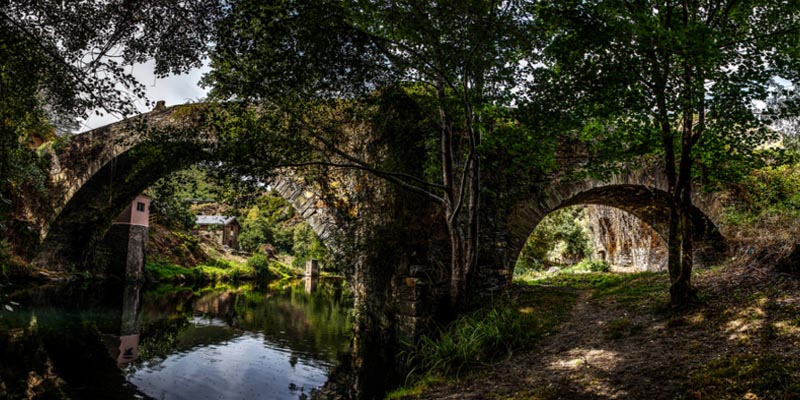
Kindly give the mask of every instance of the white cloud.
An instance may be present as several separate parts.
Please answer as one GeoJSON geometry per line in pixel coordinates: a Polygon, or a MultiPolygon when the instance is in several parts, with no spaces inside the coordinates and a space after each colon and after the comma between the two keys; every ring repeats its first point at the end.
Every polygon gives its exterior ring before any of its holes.
{"type": "MultiPolygon", "coordinates": [[[[207,95],[207,90],[197,85],[203,74],[209,71],[209,67],[205,65],[200,68],[193,69],[186,74],[174,75],[159,79],[155,77],[153,60],[143,64],[136,64],[131,67],[133,75],[145,86],[147,97],[153,105],[156,101],[164,100],[167,106],[179,104],[198,102],[207,95]]],[[[107,115],[99,116],[92,114],[88,119],[80,121],[80,131],[85,131],[97,128],[121,120],[119,115],[107,115]]],[[[141,112],[149,112],[152,107],[147,107],[144,101],[138,99],[135,103],[137,109],[141,112]]]]}

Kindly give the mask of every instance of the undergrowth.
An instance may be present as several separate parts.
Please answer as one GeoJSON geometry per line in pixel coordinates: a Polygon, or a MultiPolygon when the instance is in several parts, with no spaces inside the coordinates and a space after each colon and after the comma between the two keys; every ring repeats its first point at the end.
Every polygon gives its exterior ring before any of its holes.
{"type": "Polygon", "coordinates": [[[787,359],[772,353],[759,354],[735,355],[716,359],[704,365],[689,376],[689,389],[686,397],[690,399],[718,399],[723,400],[732,399],[795,399],[800,398],[800,363],[794,359],[787,359]]]}
{"type": "Polygon", "coordinates": [[[555,288],[516,287],[515,294],[501,298],[485,308],[461,316],[447,326],[440,328],[434,335],[424,335],[404,353],[407,365],[412,371],[409,375],[405,387],[390,393],[389,398],[401,398],[420,391],[427,385],[447,379],[457,379],[466,373],[474,371],[479,367],[489,365],[510,356],[514,352],[531,346],[539,338],[549,332],[566,317],[576,298],[574,291],[555,288]]]}
{"type": "MultiPolygon", "coordinates": [[[[164,261],[147,262],[145,266],[145,276],[147,280],[159,282],[189,281],[194,282],[222,282],[246,280],[253,280],[257,278],[257,273],[253,266],[245,264],[234,263],[222,260],[215,260],[215,261],[193,267],[184,267],[164,261]]],[[[266,280],[271,280],[281,275],[270,271],[270,274],[260,276],[266,280]]]]}

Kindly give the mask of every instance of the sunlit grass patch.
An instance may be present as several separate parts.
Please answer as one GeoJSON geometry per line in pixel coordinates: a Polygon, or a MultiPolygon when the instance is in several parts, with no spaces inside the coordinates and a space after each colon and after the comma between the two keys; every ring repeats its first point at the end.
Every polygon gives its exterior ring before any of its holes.
{"type": "Polygon", "coordinates": [[[594,289],[593,298],[611,298],[620,303],[632,303],[644,301],[662,300],[666,303],[669,293],[669,278],[666,273],[652,272],[646,272],[631,274],[624,274],[595,272],[597,273],[569,274],[562,274],[532,282],[526,282],[527,284],[560,286],[581,289],[594,289]]]}
{"type": "Polygon", "coordinates": [[[399,388],[387,394],[385,398],[387,400],[403,399],[409,397],[418,396],[424,392],[427,388],[445,382],[444,378],[436,376],[427,376],[414,384],[413,386],[399,388]]]}
{"type": "Polygon", "coordinates": [[[256,276],[255,271],[252,267],[242,264],[228,262],[226,261],[218,260],[211,263],[197,266],[192,268],[180,266],[167,262],[148,262],[145,266],[145,275],[148,280],[159,282],[173,282],[180,281],[203,282],[210,282],[248,280],[253,280],[256,276]]]}
{"type": "Polygon", "coordinates": [[[689,376],[689,387],[687,398],[714,399],[795,399],[800,398],[800,362],[794,359],[783,358],[775,353],[730,356],[714,360],[691,372],[689,376]]]}

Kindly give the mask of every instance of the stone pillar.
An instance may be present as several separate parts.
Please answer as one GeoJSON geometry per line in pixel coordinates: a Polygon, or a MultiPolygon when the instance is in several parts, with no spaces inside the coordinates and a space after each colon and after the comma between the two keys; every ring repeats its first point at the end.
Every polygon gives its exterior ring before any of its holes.
{"type": "Polygon", "coordinates": [[[150,198],[140,194],[120,215],[106,234],[105,241],[111,251],[110,258],[110,273],[123,278],[127,281],[138,281],[143,280],[143,267],[145,260],[146,247],[149,229],[149,216],[150,198]]]}
{"type": "Polygon", "coordinates": [[[319,276],[320,272],[319,264],[318,260],[314,259],[310,259],[306,261],[305,276],[308,277],[315,277],[319,276]]]}

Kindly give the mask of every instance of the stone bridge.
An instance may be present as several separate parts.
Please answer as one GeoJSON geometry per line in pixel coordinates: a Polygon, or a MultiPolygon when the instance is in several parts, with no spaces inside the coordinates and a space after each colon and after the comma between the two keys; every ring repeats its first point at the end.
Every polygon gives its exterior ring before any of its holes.
{"type": "MultiPolygon", "coordinates": [[[[513,263],[527,239],[539,223],[547,214],[562,208],[578,205],[597,205],[611,207],[625,212],[639,219],[655,231],[666,242],[668,227],[670,197],[667,191],[667,181],[662,168],[656,163],[635,171],[615,175],[605,180],[593,179],[575,181],[555,179],[544,190],[532,191],[530,197],[517,202],[508,215],[507,257],[513,263]]],[[[696,254],[699,263],[712,262],[726,249],[725,241],[716,224],[720,208],[715,202],[714,196],[706,194],[697,187],[694,191],[694,204],[692,216],[696,254]]]]}
{"type": "MultiPolygon", "coordinates": [[[[425,200],[360,171],[328,171],[316,182],[307,182],[286,169],[272,176],[271,185],[292,204],[330,249],[346,256],[346,275],[354,292],[358,312],[372,315],[371,329],[383,329],[392,324],[409,326],[416,332],[437,315],[438,304],[446,303],[448,242],[438,209],[425,200]],[[332,196],[328,193],[333,186],[338,194],[332,196]]],[[[204,130],[202,104],[159,108],[146,114],[71,137],[67,143],[43,144],[42,152],[51,162],[50,198],[30,211],[41,232],[41,250],[36,260],[42,266],[56,268],[61,264],[80,265],[88,261],[92,247],[99,243],[113,220],[134,197],[163,176],[201,161],[217,162],[209,144],[214,142],[214,132],[204,130]],[[195,132],[192,140],[168,132],[187,130],[195,132]]],[[[605,180],[568,180],[555,176],[499,197],[516,199],[501,205],[483,200],[483,247],[471,298],[504,287],[510,280],[516,259],[527,238],[547,214],[561,208],[584,204],[605,205],[629,212],[665,237],[668,206],[665,179],[657,167],[617,175],[605,180]]],[[[724,239],[716,226],[713,199],[698,193],[694,211],[695,235],[702,257],[709,258],[724,248],[724,239]]],[[[413,163],[419,158],[405,156],[413,163]]]]}
{"type": "MultiPolygon", "coordinates": [[[[214,132],[204,131],[195,105],[187,105],[161,109],[133,118],[70,137],[66,144],[52,143],[43,145],[41,150],[50,160],[50,197],[34,218],[38,223],[43,246],[37,261],[43,264],[75,263],[80,264],[87,262],[88,252],[101,239],[113,220],[135,196],[164,176],[200,161],[214,161],[214,156],[206,144],[213,141],[214,132]],[[187,129],[197,130],[188,142],[184,135],[175,141],[170,132],[187,129]]],[[[288,169],[269,178],[268,184],[293,205],[298,212],[327,246],[334,251],[338,248],[334,236],[335,219],[331,209],[306,185],[288,169]]]]}

